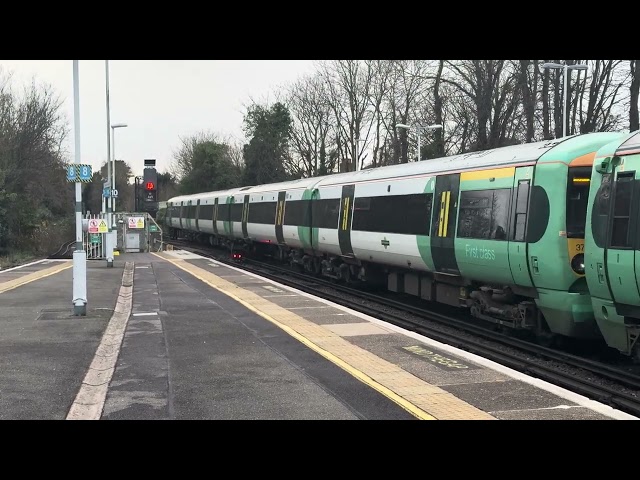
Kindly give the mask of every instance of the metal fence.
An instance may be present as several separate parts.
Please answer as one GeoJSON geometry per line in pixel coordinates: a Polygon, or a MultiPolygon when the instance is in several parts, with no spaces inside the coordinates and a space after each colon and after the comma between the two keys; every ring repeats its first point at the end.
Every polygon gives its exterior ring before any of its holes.
{"type": "Polygon", "coordinates": [[[106,217],[101,214],[87,214],[83,220],[83,247],[87,255],[87,259],[106,259],[105,238],[108,231],[108,226],[106,217]]]}
{"type": "MultiPolygon", "coordinates": [[[[113,221],[117,229],[117,244],[114,249],[120,252],[146,252],[163,250],[163,239],[162,230],[153,217],[146,212],[115,212],[113,221]]],[[[106,250],[105,246],[106,236],[109,228],[105,214],[86,214],[83,220],[83,247],[87,254],[87,259],[106,259],[106,250]]]]}

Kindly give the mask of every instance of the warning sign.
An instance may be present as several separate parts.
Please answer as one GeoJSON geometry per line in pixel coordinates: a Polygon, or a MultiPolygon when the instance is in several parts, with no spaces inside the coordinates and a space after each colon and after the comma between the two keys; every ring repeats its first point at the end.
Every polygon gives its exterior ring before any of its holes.
{"type": "Polygon", "coordinates": [[[145,226],[144,217],[128,217],[128,228],[131,229],[143,229],[145,226]]]}
{"type": "Polygon", "coordinates": [[[108,231],[108,227],[106,221],[103,219],[101,219],[99,224],[98,227],[98,233],[107,233],[108,231]]]}
{"type": "Polygon", "coordinates": [[[93,234],[98,233],[99,219],[90,219],[88,222],[88,233],[89,233],[93,234]]]}

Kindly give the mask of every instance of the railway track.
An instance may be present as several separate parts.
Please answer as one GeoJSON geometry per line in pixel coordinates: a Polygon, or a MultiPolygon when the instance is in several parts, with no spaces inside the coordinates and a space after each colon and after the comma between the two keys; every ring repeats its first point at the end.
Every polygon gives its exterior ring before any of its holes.
{"type": "Polygon", "coordinates": [[[640,416],[640,377],[637,373],[580,356],[539,345],[479,326],[451,315],[425,309],[383,296],[342,285],[337,290],[335,283],[296,272],[290,269],[247,258],[241,263],[230,260],[227,254],[216,253],[205,247],[198,248],[185,242],[167,241],[176,247],[249,271],[409,330],[441,342],[481,356],[513,369],[562,387],[630,414],[640,416]]]}
{"type": "Polygon", "coordinates": [[[76,240],[71,240],[73,241],[68,241],[62,244],[59,249],[52,254],[47,257],[49,259],[61,259],[72,258],[73,252],[75,250],[75,246],[76,240]]]}

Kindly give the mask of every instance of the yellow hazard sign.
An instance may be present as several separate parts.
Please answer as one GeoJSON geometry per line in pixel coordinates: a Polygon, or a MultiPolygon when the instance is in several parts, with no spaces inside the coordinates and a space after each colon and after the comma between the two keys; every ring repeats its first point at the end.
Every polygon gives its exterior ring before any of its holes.
{"type": "Polygon", "coordinates": [[[108,231],[108,227],[106,222],[103,218],[103,220],[101,220],[98,226],[98,233],[107,233],[108,231]]]}
{"type": "Polygon", "coordinates": [[[144,217],[128,217],[128,228],[131,229],[140,229],[144,228],[145,224],[144,221],[144,217]]]}

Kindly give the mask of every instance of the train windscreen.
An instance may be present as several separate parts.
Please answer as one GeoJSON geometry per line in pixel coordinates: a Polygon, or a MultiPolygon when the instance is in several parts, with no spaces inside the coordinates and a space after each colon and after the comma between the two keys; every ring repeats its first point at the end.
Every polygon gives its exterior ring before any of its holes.
{"type": "Polygon", "coordinates": [[[566,226],[567,238],[584,238],[585,234],[586,217],[591,174],[591,167],[574,167],[569,169],[567,191],[566,214],[566,226]]]}

